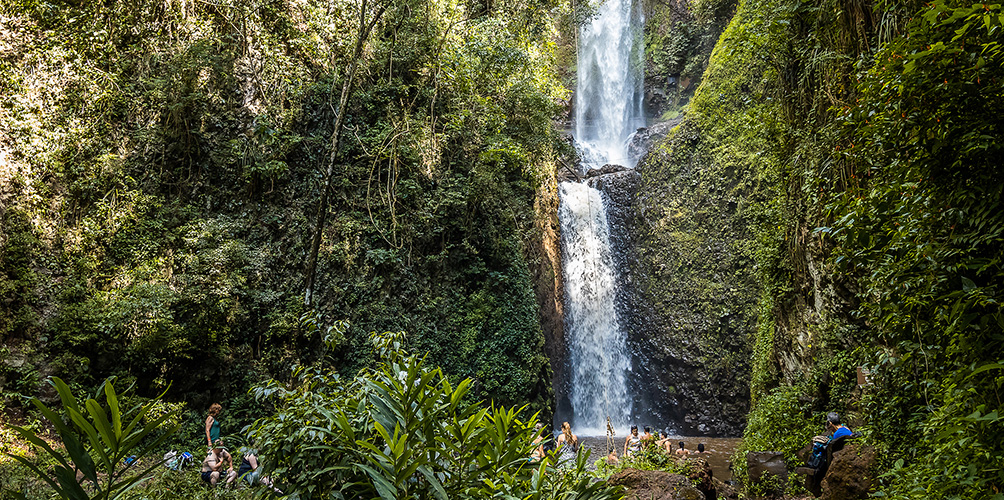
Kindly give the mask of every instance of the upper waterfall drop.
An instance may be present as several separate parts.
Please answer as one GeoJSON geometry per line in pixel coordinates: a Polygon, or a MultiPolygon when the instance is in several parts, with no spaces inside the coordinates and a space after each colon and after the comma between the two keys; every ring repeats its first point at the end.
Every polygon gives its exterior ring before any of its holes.
{"type": "Polygon", "coordinates": [[[643,109],[643,47],[641,43],[641,30],[644,22],[639,2],[631,0],[601,0],[596,17],[580,29],[577,62],[577,87],[574,106],[574,135],[581,149],[585,149],[586,161],[596,167],[611,163],[634,167],[625,149],[625,141],[633,131],[645,124],[643,109]]]}

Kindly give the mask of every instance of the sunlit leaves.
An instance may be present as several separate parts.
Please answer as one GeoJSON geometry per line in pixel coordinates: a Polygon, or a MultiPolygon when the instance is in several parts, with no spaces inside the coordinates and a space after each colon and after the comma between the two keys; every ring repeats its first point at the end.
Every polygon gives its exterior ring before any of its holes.
{"type": "MultiPolygon", "coordinates": [[[[322,370],[298,369],[289,390],[267,392],[280,398],[279,414],[257,422],[252,432],[264,456],[272,461],[275,474],[286,478],[292,490],[302,498],[374,498],[396,499],[415,498],[483,498],[501,494],[524,498],[616,498],[616,490],[582,480],[585,462],[570,475],[551,469],[544,479],[527,459],[532,449],[534,416],[524,421],[519,408],[482,407],[464,400],[472,382],[467,378],[454,387],[439,369],[427,367],[422,357],[406,355],[401,349],[404,334],[383,333],[370,335],[381,363],[376,369],[366,370],[348,382],[322,370]]],[[[540,467],[549,468],[546,460],[540,467]]]]}

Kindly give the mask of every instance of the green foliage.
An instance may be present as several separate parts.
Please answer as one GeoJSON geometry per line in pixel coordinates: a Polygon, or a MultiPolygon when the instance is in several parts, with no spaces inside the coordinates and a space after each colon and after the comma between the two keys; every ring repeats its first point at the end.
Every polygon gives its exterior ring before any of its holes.
{"type": "Polygon", "coordinates": [[[588,499],[619,498],[618,490],[588,480],[584,474],[586,455],[580,456],[571,471],[558,472],[548,458],[538,464],[529,462],[536,416],[524,421],[520,417],[521,409],[471,404],[466,397],[473,381],[465,379],[454,387],[440,369],[427,367],[423,358],[403,352],[404,334],[371,334],[379,364],[347,381],[328,369],[298,367],[290,384],[272,382],[255,390],[258,398],[275,400],[279,413],[256,422],[250,432],[267,464],[268,474],[283,478],[292,493],[302,498],[481,498],[497,496],[536,499],[567,498],[588,499]]]}
{"type": "Polygon", "coordinates": [[[61,497],[75,500],[124,498],[127,493],[143,481],[160,462],[145,467],[138,464],[140,460],[156,451],[178,426],[174,425],[158,436],[152,437],[172,416],[171,411],[154,416],[150,411],[155,401],[123,411],[110,379],[101,386],[107,409],[95,399],[87,399],[82,406],[71,392],[69,385],[55,377],[52,382],[60,397],[62,410],[72,426],[64,422],[64,416],[48,408],[36,398],[31,401],[53,427],[60,438],[63,449],[54,448],[35,433],[18,426],[12,427],[20,436],[45,454],[46,458],[55,462],[53,469],[54,477],[46,470],[25,457],[14,454],[9,455],[25,466],[61,497]],[[135,467],[125,463],[127,456],[137,461],[135,467]],[[81,484],[86,481],[90,485],[85,489],[81,484]]]}
{"type": "Polygon", "coordinates": [[[1004,380],[997,369],[1004,340],[1000,285],[1004,218],[1001,214],[1001,147],[997,139],[1004,130],[1000,95],[1004,95],[1004,56],[998,39],[1002,26],[1000,6],[935,2],[922,9],[905,28],[909,35],[886,44],[875,55],[872,67],[859,75],[860,100],[841,115],[842,153],[848,162],[851,179],[846,190],[828,206],[836,222],[823,230],[838,240],[837,261],[848,271],[858,274],[868,293],[862,295],[861,314],[876,328],[871,338],[877,347],[871,357],[878,371],[879,388],[867,402],[876,434],[893,445],[896,471],[886,477],[888,494],[901,497],[987,498],[1004,484],[1001,466],[1004,462],[1004,427],[998,415],[1003,410],[998,394],[1004,380]],[[900,435],[904,421],[922,433],[921,442],[909,442],[900,435]]]}
{"type": "MultiPolygon", "coordinates": [[[[811,442],[813,436],[822,433],[824,420],[821,413],[810,417],[809,406],[805,403],[798,400],[802,390],[794,387],[779,387],[758,399],[748,416],[748,423],[741,443],[734,454],[732,460],[734,464],[746,464],[746,453],[753,451],[777,451],[783,453],[785,461],[791,469],[801,465],[795,454],[811,442]]],[[[736,479],[749,486],[748,468],[740,465],[733,470],[736,479]]],[[[797,488],[797,477],[792,475],[792,484],[785,487],[797,488]]],[[[764,484],[758,487],[765,488],[764,484]]]]}
{"type": "Polygon", "coordinates": [[[761,292],[752,381],[753,410],[744,437],[744,450],[780,449],[788,453],[806,444],[813,431],[804,415],[834,410],[860,422],[867,441],[881,450],[881,466],[891,469],[879,486],[879,494],[901,498],[988,498],[1001,492],[1000,364],[1002,328],[1000,305],[1001,258],[1000,157],[1002,75],[1000,6],[985,4],[890,2],[858,4],[779,1],[741,4],[714,53],[688,116],[700,129],[696,147],[715,144],[714,164],[737,163],[735,180],[754,179],[756,187],[746,195],[757,241],[755,256],[761,292]],[[874,385],[858,391],[852,373],[862,364],[872,369],[874,385]]]}
{"type": "MultiPolygon", "coordinates": [[[[318,314],[353,321],[336,353],[300,322],[303,262],[320,193],[319,168],[328,155],[334,104],[348,65],[359,6],[353,1],[248,4],[236,1],[170,3],[142,0],[125,9],[93,2],[54,4],[30,1],[3,4],[5,57],[0,70],[0,139],[5,169],[0,174],[0,222],[5,230],[0,242],[0,336],[17,335],[35,346],[40,376],[60,375],[72,385],[93,386],[109,376],[135,377],[140,394],[155,395],[173,381],[171,399],[189,401],[192,413],[218,399],[241,407],[236,427],[248,423],[242,398],[250,384],[329,354],[346,375],[370,364],[365,332],[380,326],[414,330],[414,347],[430,350],[447,373],[478,377],[473,392],[506,405],[529,402],[541,410],[550,407],[548,374],[527,256],[535,243],[533,206],[537,188],[552,175],[553,159],[567,149],[551,123],[568,93],[553,70],[555,17],[569,6],[553,0],[507,1],[475,6],[453,2],[388,1],[360,60],[360,79],[348,101],[328,224],[318,270],[318,314]],[[474,356],[456,358],[447,347],[459,337],[468,338],[474,356]]],[[[7,368],[5,392],[35,394],[34,375],[7,368]]]]}
{"type": "MultiPolygon", "coordinates": [[[[654,470],[689,476],[696,472],[697,462],[680,458],[675,456],[656,445],[654,441],[648,441],[640,452],[618,458],[619,462],[609,465],[603,457],[595,462],[594,476],[604,480],[625,469],[654,470]]],[[[692,477],[697,479],[696,475],[692,477]]]]}

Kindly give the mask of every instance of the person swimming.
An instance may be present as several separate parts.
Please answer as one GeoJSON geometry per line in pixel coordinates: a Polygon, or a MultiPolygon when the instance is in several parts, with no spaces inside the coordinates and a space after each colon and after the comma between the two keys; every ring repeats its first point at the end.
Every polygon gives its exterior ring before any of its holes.
{"type": "Polygon", "coordinates": [[[682,440],[677,444],[679,445],[679,449],[677,449],[675,453],[677,456],[684,457],[688,456],[691,452],[685,448],[685,444],[682,440]]]}

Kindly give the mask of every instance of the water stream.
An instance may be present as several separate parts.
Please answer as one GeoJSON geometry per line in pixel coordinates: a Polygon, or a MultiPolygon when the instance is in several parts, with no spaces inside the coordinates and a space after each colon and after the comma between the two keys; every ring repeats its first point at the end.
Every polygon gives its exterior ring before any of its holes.
{"type": "MultiPolygon", "coordinates": [[[[569,371],[567,393],[571,415],[556,414],[556,429],[563,419],[570,419],[579,435],[604,435],[607,416],[621,433],[631,424],[633,400],[628,393],[628,376],[631,360],[626,344],[626,336],[616,311],[616,271],[611,254],[606,202],[602,193],[585,183],[563,182],[559,186],[565,291],[565,316],[569,371]]],[[[641,42],[640,31],[643,23],[639,6],[632,0],[606,0],[598,5],[595,18],[580,30],[578,53],[578,84],[575,103],[575,138],[583,160],[582,169],[597,168],[612,163],[633,167],[626,151],[626,142],[631,132],[645,123],[642,108],[641,42]]]]}
{"type": "Polygon", "coordinates": [[[606,208],[600,192],[584,183],[563,182],[560,186],[559,219],[561,223],[564,252],[565,299],[566,305],[565,314],[571,382],[569,397],[573,412],[572,420],[577,433],[584,435],[604,435],[607,415],[615,427],[623,429],[631,417],[631,401],[627,393],[627,372],[630,367],[630,358],[626,349],[626,335],[619,322],[615,305],[615,274],[610,247],[606,208]]]}

